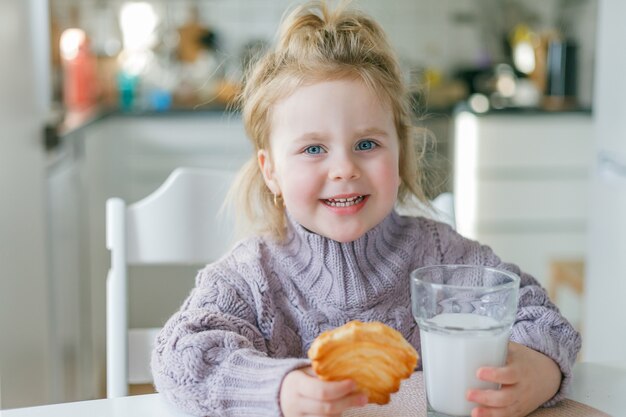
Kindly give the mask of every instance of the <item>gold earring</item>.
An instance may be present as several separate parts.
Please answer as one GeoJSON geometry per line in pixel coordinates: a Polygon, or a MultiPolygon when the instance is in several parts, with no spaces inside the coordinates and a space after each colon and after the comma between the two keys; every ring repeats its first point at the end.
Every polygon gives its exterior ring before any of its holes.
{"type": "Polygon", "coordinates": [[[273,195],[273,201],[274,205],[277,209],[281,209],[285,207],[285,203],[283,198],[282,195],[277,193],[273,195]]]}

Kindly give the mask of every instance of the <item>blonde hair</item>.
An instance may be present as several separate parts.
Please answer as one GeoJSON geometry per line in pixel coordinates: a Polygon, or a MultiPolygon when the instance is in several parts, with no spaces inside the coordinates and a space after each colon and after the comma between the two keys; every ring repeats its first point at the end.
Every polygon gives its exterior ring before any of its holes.
{"type": "Polygon", "coordinates": [[[275,197],[266,185],[257,161],[256,151],[269,148],[272,106],[279,100],[291,94],[300,86],[320,81],[347,78],[358,78],[389,104],[393,112],[400,147],[399,173],[401,181],[397,198],[402,203],[410,202],[415,197],[422,202],[426,202],[422,184],[422,165],[417,163],[423,153],[423,147],[419,146],[417,131],[412,122],[413,113],[409,94],[403,80],[398,61],[389,44],[382,28],[370,17],[359,11],[347,8],[347,3],[343,2],[332,11],[325,1],[312,1],[298,7],[283,19],[276,47],[268,52],[249,68],[240,98],[240,102],[245,129],[254,146],[255,154],[240,171],[231,191],[231,198],[237,211],[238,224],[246,223],[247,227],[253,226],[254,232],[269,233],[281,240],[285,235],[285,212],[282,204],[276,204],[275,197]]]}

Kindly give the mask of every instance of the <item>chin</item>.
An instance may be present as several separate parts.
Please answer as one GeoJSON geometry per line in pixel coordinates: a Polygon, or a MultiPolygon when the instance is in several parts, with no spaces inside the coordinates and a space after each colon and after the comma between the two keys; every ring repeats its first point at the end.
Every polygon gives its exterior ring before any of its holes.
{"type": "Polygon", "coordinates": [[[326,236],[329,238],[340,243],[348,243],[356,240],[360,237],[362,236],[362,234],[358,236],[339,236],[341,237],[326,236]]]}
{"type": "Polygon", "coordinates": [[[376,223],[369,221],[352,221],[355,219],[349,219],[337,221],[337,219],[330,219],[332,220],[323,219],[326,221],[311,222],[308,224],[301,222],[300,224],[310,231],[329,239],[342,243],[348,243],[356,240],[360,238],[364,235],[376,225],[376,223]]]}
{"type": "Polygon", "coordinates": [[[369,229],[363,229],[361,230],[348,231],[344,230],[339,232],[335,230],[329,233],[324,233],[323,235],[328,238],[336,241],[342,243],[348,243],[356,240],[363,236],[369,229]]]}

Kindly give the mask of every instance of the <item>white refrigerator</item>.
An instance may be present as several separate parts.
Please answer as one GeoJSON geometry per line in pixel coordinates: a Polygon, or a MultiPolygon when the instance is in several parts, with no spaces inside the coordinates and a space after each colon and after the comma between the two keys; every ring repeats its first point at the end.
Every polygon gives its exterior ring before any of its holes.
{"type": "Polygon", "coordinates": [[[0,129],[0,409],[50,403],[50,392],[56,383],[49,372],[50,366],[48,283],[46,251],[45,196],[45,155],[41,141],[43,128],[47,113],[50,109],[48,0],[0,0],[0,129]]]}
{"type": "Polygon", "coordinates": [[[597,362],[618,362],[625,363],[626,359],[626,50],[624,44],[626,40],[626,3],[622,0],[599,0],[594,99],[593,103],[595,156],[590,193],[590,214],[588,226],[588,252],[585,282],[584,319],[582,360],[597,362]]]}

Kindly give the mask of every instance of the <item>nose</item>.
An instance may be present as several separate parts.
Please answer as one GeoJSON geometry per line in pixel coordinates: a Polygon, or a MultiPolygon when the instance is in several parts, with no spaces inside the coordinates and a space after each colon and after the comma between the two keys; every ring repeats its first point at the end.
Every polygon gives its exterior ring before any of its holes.
{"type": "Polygon", "coordinates": [[[352,154],[336,154],[334,159],[333,157],[329,171],[329,178],[332,180],[353,180],[360,177],[360,169],[352,154]]]}

